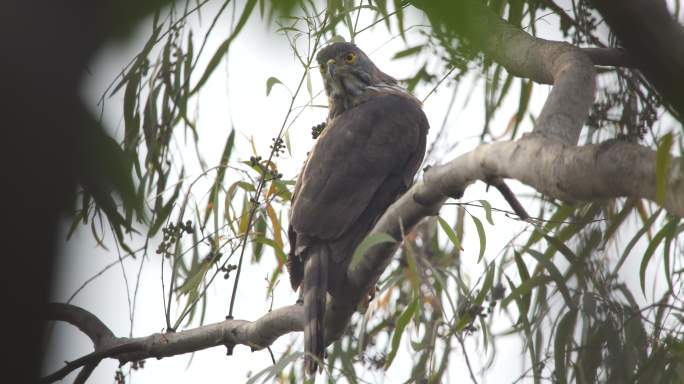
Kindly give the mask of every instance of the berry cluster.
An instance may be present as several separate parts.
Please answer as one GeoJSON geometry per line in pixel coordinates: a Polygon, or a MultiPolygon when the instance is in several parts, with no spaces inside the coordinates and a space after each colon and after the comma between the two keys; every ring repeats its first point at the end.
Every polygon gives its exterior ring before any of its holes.
{"type": "Polygon", "coordinates": [[[326,126],[326,123],[324,122],[322,123],[321,123],[312,127],[312,137],[313,139],[317,139],[323,131],[326,126]]]}
{"type": "Polygon", "coordinates": [[[260,170],[264,175],[267,181],[272,180],[276,180],[281,179],[283,175],[276,170],[268,167],[261,163],[261,156],[251,156],[249,161],[251,166],[260,170]],[[269,177],[266,176],[271,176],[269,177]]]}
{"type": "Polygon", "coordinates": [[[156,251],[157,254],[161,254],[164,253],[165,257],[169,257],[169,249],[184,233],[190,234],[194,233],[193,222],[189,220],[184,223],[180,222],[177,226],[171,223],[166,227],[162,229],[163,235],[163,240],[160,244],[156,251]]]}
{"type": "Polygon", "coordinates": [[[229,264],[224,267],[221,267],[220,270],[222,272],[224,272],[223,278],[227,280],[230,276],[230,272],[238,268],[236,267],[238,266],[231,264],[229,264]]]}
{"type": "Polygon", "coordinates": [[[272,138],[273,144],[269,147],[272,149],[275,156],[278,157],[285,152],[286,146],[283,141],[282,137],[272,138]]]}

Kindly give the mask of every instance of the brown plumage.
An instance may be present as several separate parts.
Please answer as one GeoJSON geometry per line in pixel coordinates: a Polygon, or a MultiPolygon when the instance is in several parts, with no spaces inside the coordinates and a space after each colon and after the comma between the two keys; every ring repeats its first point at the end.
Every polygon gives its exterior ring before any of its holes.
{"type": "Polygon", "coordinates": [[[324,324],[326,293],[343,296],[347,269],[353,252],[388,206],[409,188],[424,156],[426,135],[429,127],[419,101],[396,84],[396,80],[379,70],[361,50],[351,43],[334,43],[322,49],[317,56],[329,101],[329,114],[326,126],[310,154],[298,178],[293,195],[288,234],[291,247],[287,264],[293,289],[302,285],[305,313],[305,369],[310,375],[315,373],[325,349],[324,324]]]}

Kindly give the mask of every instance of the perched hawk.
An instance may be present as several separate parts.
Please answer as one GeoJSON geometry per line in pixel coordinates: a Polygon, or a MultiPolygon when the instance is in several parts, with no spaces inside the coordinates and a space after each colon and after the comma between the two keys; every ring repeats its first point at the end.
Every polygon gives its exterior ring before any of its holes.
{"type": "Polygon", "coordinates": [[[304,333],[305,341],[305,370],[314,375],[325,348],[324,329],[324,316],[327,292],[333,296],[344,295],[346,274],[353,252],[388,206],[409,188],[424,156],[426,137],[429,126],[418,100],[398,85],[396,80],[378,69],[370,59],[354,44],[339,42],[324,47],[317,56],[329,103],[329,113],[325,128],[310,154],[299,176],[293,193],[288,234],[291,248],[287,265],[293,289],[297,289],[302,284],[305,313],[304,333]]]}

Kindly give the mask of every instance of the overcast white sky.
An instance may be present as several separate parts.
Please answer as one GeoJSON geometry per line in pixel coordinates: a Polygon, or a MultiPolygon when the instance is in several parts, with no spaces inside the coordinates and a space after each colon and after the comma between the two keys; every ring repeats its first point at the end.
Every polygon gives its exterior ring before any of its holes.
{"type": "MultiPolygon", "coordinates": [[[[258,152],[266,154],[284,119],[289,102],[289,92],[277,84],[266,98],[266,79],[274,75],[293,90],[302,72],[284,37],[273,33],[260,19],[253,17],[232,47],[229,55],[201,92],[197,109],[200,151],[210,166],[217,164],[232,125],[238,131],[237,152],[232,158],[233,162],[248,159],[251,154],[247,139],[253,136],[258,152]]],[[[144,369],[133,374],[132,383],[241,383],[250,372],[258,372],[272,363],[267,351],[250,352],[249,347],[237,346],[233,355],[228,357],[225,348],[213,348],[190,355],[147,361],[144,369]]],[[[119,336],[127,336],[131,330],[128,299],[132,294],[141,260],[126,260],[123,265],[110,268],[76,297],[73,303],[89,310],[99,317],[119,336]]],[[[89,228],[83,226],[62,248],[58,279],[52,295],[54,301],[65,301],[87,279],[118,258],[110,238],[108,251],[96,247],[89,228]]],[[[107,85],[139,50],[150,32],[150,20],[142,22],[129,40],[108,43],[92,63],[83,93],[84,101],[95,110],[97,101],[107,85]]],[[[142,263],[141,286],[138,294],[133,335],[141,336],[161,331],[165,327],[160,278],[160,259],[154,255],[142,263]]],[[[451,141],[460,143],[445,159],[452,158],[472,148],[478,142],[472,138],[481,132],[483,120],[482,97],[483,87],[479,83],[466,107],[466,92],[471,86],[463,84],[448,125],[451,141]]],[[[400,38],[385,44],[393,37],[383,25],[357,36],[357,43],[382,70],[398,78],[405,78],[416,70],[416,59],[390,60],[394,53],[404,47],[400,38]]],[[[268,311],[265,276],[273,267],[268,261],[259,265],[245,263],[235,310],[235,318],[254,319],[268,311]]],[[[292,157],[285,155],[278,163],[285,178],[293,179],[312,144],[310,127],[324,120],[327,112],[323,109],[307,109],[291,129],[292,157]]],[[[60,367],[63,361],[75,358],[91,351],[90,340],[72,327],[58,323],[49,344],[50,350],[46,372],[60,367]]],[[[517,377],[522,370],[518,357],[521,352],[516,338],[501,343],[498,359],[484,382],[508,382],[517,377]]],[[[511,234],[522,228],[518,223],[501,215],[494,215],[496,226],[490,226],[483,220],[487,233],[487,260],[494,260],[511,234]]],[[[211,290],[206,322],[214,322],[224,320],[233,283],[219,280],[211,290]]],[[[451,93],[450,89],[441,89],[426,101],[424,108],[433,129],[431,137],[442,123],[451,93]]],[[[114,136],[122,137],[122,102],[120,94],[106,101],[104,123],[114,136]]],[[[228,36],[230,17],[230,12],[219,21],[198,68],[203,68],[214,49],[228,36]]],[[[384,383],[400,383],[411,370],[410,356],[403,351],[387,373],[384,383]]],[[[482,183],[469,188],[463,200],[487,199],[496,207],[507,208],[496,192],[486,193],[482,183]]],[[[472,225],[466,232],[464,248],[473,265],[466,267],[474,273],[482,268],[475,265],[479,243],[472,225]]],[[[117,362],[108,359],[97,368],[90,380],[94,383],[112,383],[117,362]]],[[[517,96],[513,96],[491,125],[496,132],[503,131],[517,105],[517,96]]],[[[296,296],[284,278],[275,290],[275,307],[294,303],[296,296]]],[[[453,354],[449,382],[462,382],[467,376],[462,356],[458,351],[453,354]]],[[[535,85],[531,111],[536,116],[550,87],[535,85]]],[[[200,29],[207,27],[216,7],[211,6],[203,11],[201,27],[194,16],[196,43],[199,47],[200,29]]],[[[192,151],[184,155],[187,175],[200,174],[192,151]]],[[[289,339],[301,335],[291,335],[278,340],[272,348],[277,358],[281,356],[289,339]]],[[[545,38],[558,39],[553,27],[556,18],[549,18],[550,28],[539,33],[545,38]]],[[[321,90],[322,84],[317,73],[312,73],[314,94],[321,90]]],[[[379,382],[382,378],[371,373],[362,377],[371,382],[379,382]]],[[[200,200],[208,187],[198,186],[195,197],[200,200]]],[[[419,98],[425,97],[429,89],[419,88],[416,93],[419,98]]],[[[296,105],[303,105],[308,97],[305,90],[296,105]]],[[[417,34],[409,34],[409,41],[421,41],[417,34]]],[[[527,130],[532,129],[527,119],[520,128],[527,130]]],[[[512,183],[517,191],[529,191],[516,183],[512,183]]],[[[320,97],[317,104],[326,104],[325,98],[320,97]]],[[[369,21],[362,18],[359,25],[367,25],[369,21]]],[[[476,369],[483,362],[474,361],[476,369]]],[[[73,374],[64,381],[73,381],[73,374]]]]}

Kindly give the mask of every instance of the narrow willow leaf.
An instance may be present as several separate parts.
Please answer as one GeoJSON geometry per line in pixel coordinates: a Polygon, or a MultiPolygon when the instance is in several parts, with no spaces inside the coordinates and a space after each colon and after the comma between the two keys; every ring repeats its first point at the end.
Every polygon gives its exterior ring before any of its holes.
{"type": "Polygon", "coordinates": [[[487,267],[485,279],[479,292],[475,299],[474,304],[481,305],[484,301],[487,295],[491,289],[493,284],[495,272],[495,265],[492,261],[487,267]]]}
{"type": "Polygon", "coordinates": [[[640,284],[642,291],[645,295],[645,276],[648,264],[656,249],[661,242],[670,231],[672,231],[672,224],[675,223],[672,219],[665,226],[658,231],[649,244],[645,252],[640,265],[640,273],[639,271],[640,284]]]}
{"type": "Polygon", "coordinates": [[[233,33],[219,46],[210,60],[205,70],[200,79],[188,96],[192,95],[198,92],[206,82],[223,58],[234,40],[236,38],[247,22],[256,4],[256,0],[248,0],[240,17],[240,18],[235,26],[233,33]]]}
{"type": "MultiPolygon", "coordinates": [[[[219,201],[218,197],[219,193],[222,188],[222,184],[225,177],[226,171],[231,154],[234,147],[235,137],[235,130],[231,128],[231,132],[226,140],[219,165],[217,170],[216,177],[213,183],[203,222],[203,226],[205,226],[211,213],[213,213],[215,221],[215,226],[218,227],[219,201]]],[[[223,208],[227,209],[227,206],[223,208]]]]}
{"type": "Polygon", "coordinates": [[[610,223],[604,232],[603,237],[603,248],[617,231],[617,230],[633,210],[635,206],[635,199],[629,198],[625,203],[621,210],[610,218],[610,223]]]}
{"type": "Polygon", "coordinates": [[[574,304],[568,288],[562,275],[558,269],[553,262],[544,255],[534,250],[528,249],[527,252],[529,254],[533,257],[548,271],[550,275],[556,283],[557,287],[561,293],[566,303],[569,308],[575,308],[574,304]]]}
{"type": "Polygon", "coordinates": [[[410,56],[416,55],[421,52],[425,45],[419,45],[417,46],[411,47],[400,51],[395,54],[392,58],[393,60],[402,58],[410,56]]]}
{"type": "Polygon", "coordinates": [[[239,230],[239,236],[243,236],[246,233],[248,224],[250,208],[251,203],[247,198],[247,196],[243,196],[243,205],[238,228],[239,230]]]}
{"type": "Polygon", "coordinates": [[[514,78],[511,74],[507,74],[506,81],[505,79],[504,84],[499,94],[499,96],[495,104],[495,108],[499,108],[504,98],[508,95],[508,91],[512,82],[514,78]]]}
{"type": "Polygon", "coordinates": [[[554,355],[556,383],[563,384],[567,382],[566,367],[566,359],[567,361],[566,351],[572,342],[577,312],[576,310],[570,310],[564,315],[555,331],[556,335],[554,341],[554,355]]]}
{"type": "MultiPolygon", "coordinates": [[[[158,232],[161,227],[167,220],[170,215],[175,204],[178,198],[182,184],[182,182],[178,182],[174,190],[173,194],[166,203],[161,209],[157,210],[157,217],[155,221],[152,225],[148,233],[148,236],[152,237],[158,232]]],[[[179,179],[182,179],[182,173],[179,179]]]]}
{"type": "Polygon", "coordinates": [[[275,240],[267,238],[264,236],[254,236],[253,242],[259,245],[266,245],[274,249],[276,258],[277,259],[278,267],[282,266],[287,260],[287,256],[282,248],[275,240]]]}
{"type": "MultiPolygon", "coordinates": [[[[520,324],[522,325],[525,335],[527,348],[529,352],[531,362],[534,367],[537,367],[539,363],[535,349],[535,343],[533,342],[531,325],[528,318],[526,314],[519,310],[520,314],[520,324]]],[[[534,376],[534,380],[535,384],[540,382],[539,377],[539,369],[533,369],[534,376]]],[[[517,289],[515,285],[508,276],[504,275],[508,282],[510,287],[514,290],[517,289]]],[[[519,297],[514,298],[519,309],[522,307],[522,302],[521,304],[519,297]]]]}
{"type": "Polygon", "coordinates": [[[292,156],[292,147],[290,139],[289,130],[289,128],[285,130],[284,134],[283,134],[286,146],[287,151],[289,156],[292,156]]]}
{"type": "Polygon", "coordinates": [[[485,210],[486,215],[486,219],[491,225],[495,225],[494,224],[492,216],[492,208],[490,203],[486,200],[478,200],[484,208],[485,210]]]}
{"type": "Polygon", "coordinates": [[[485,253],[486,245],[486,235],[482,224],[480,220],[476,217],[472,215],[471,216],[471,217],[476,227],[478,234],[480,242],[480,250],[478,258],[478,264],[482,260],[485,253]]]}
{"type": "Polygon", "coordinates": [[[137,56],[137,58],[135,62],[132,66],[130,71],[123,77],[120,83],[116,85],[109,95],[110,97],[117,93],[130,79],[131,73],[137,72],[137,71],[142,69],[141,66],[147,58],[150,51],[156,44],[160,33],[164,25],[157,26],[157,22],[154,22],[153,31],[143,48],[137,56]]]}
{"type": "Polygon", "coordinates": [[[671,132],[664,135],[656,153],[656,201],[662,205],[665,200],[667,177],[670,162],[672,157],[670,151],[673,144],[673,133],[671,132]]]}
{"type": "Polygon", "coordinates": [[[282,250],[284,245],[283,243],[282,236],[281,231],[282,233],[282,228],[280,224],[280,221],[274,209],[270,204],[266,204],[266,210],[267,214],[271,222],[272,230],[275,241],[282,250]]]}
{"type": "MultiPolygon", "coordinates": [[[[528,281],[530,279],[530,275],[520,253],[514,250],[514,259],[522,282],[528,281]]],[[[524,314],[527,315],[530,306],[531,300],[531,293],[527,292],[522,294],[521,302],[524,308],[519,308],[520,310],[524,310],[524,314]]],[[[520,319],[516,322],[519,323],[520,319]]]]}
{"type": "Polygon", "coordinates": [[[402,0],[394,0],[395,18],[397,22],[400,35],[405,43],[406,41],[404,23],[404,16],[403,9],[405,5],[402,0]]]}
{"type": "Polygon", "coordinates": [[[575,207],[570,205],[565,204],[557,208],[553,215],[549,218],[548,222],[541,231],[535,229],[526,243],[525,248],[531,247],[533,245],[543,238],[543,234],[548,233],[555,228],[559,227],[558,226],[575,212],[575,207]]]}
{"type": "Polygon", "coordinates": [[[267,79],[266,86],[266,93],[267,97],[269,95],[271,91],[273,86],[276,84],[283,84],[280,80],[275,77],[270,77],[267,79]]]}
{"type": "Polygon", "coordinates": [[[578,259],[574,252],[567,247],[564,243],[557,238],[549,235],[544,235],[544,237],[549,244],[556,249],[573,265],[578,259]]]}
{"type": "Polygon", "coordinates": [[[275,365],[271,365],[249,378],[245,383],[248,384],[264,383],[275,377],[284,371],[287,366],[295,361],[304,354],[300,352],[294,352],[284,356],[277,361],[275,365]]]}
{"type": "MultiPolygon", "coordinates": [[[[522,283],[514,289],[512,289],[511,293],[503,299],[501,303],[501,307],[504,308],[508,306],[511,301],[518,299],[522,299],[529,295],[534,288],[541,285],[545,285],[553,280],[550,276],[546,275],[538,275],[531,278],[522,281],[522,283]]],[[[529,302],[527,305],[523,305],[523,308],[518,309],[523,310],[526,314],[529,307],[529,302]]],[[[523,301],[521,304],[525,304],[523,301]]]]}
{"type": "Polygon", "coordinates": [[[392,363],[396,355],[403,334],[408,323],[415,313],[419,303],[418,296],[414,296],[412,301],[405,309],[402,313],[397,320],[396,326],[392,337],[391,344],[391,348],[386,361],[384,369],[388,369],[392,363]]]}
{"type": "Polygon", "coordinates": [[[455,249],[459,250],[463,249],[460,242],[459,238],[449,225],[444,219],[439,216],[437,216],[438,221],[442,229],[448,237],[452,243],[455,249]]]}
{"type": "Polygon", "coordinates": [[[311,104],[313,104],[312,102],[314,97],[313,94],[313,90],[311,78],[311,72],[312,71],[308,70],[306,72],[306,86],[310,101],[311,101],[311,104]]]}
{"type": "Polygon", "coordinates": [[[627,257],[640,238],[650,229],[652,225],[663,210],[660,208],[645,222],[641,229],[637,232],[626,246],[620,259],[616,265],[614,273],[617,273],[625,261],[627,257]]]}
{"type": "MultiPolygon", "coordinates": [[[[254,238],[258,236],[264,237],[267,227],[267,223],[264,217],[263,212],[259,211],[259,212],[256,216],[252,232],[251,230],[250,236],[254,238]]],[[[262,254],[263,248],[263,242],[256,242],[252,248],[253,252],[253,261],[259,262],[262,254]]]]}
{"type": "Polygon", "coordinates": [[[514,138],[517,132],[519,125],[522,121],[525,114],[528,109],[529,104],[531,97],[533,86],[533,82],[530,80],[521,79],[520,82],[521,86],[520,90],[519,103],[518,108],[516,114],[515,125],[513,129],[512,137],[514,138]]]}
{"type": "Polygon", "coordinates": [[[140,72],[135,72],[128,82],[125,89],[123,110],[125,131],[124,132],[124,149],[128,151],[135,150],[138,140],[140,129],[140,123],[139,118],[136,119],[137,112],[136,107],[136,102],[138,94],[138,88],[140,80],[140,72]]]}
{"type": "Polygon", "coordinates": [[[382,232],[377,232],[379,233],[374,233],[366,237],[357,247],[352,257],[351,266],[356,266],[363,258],[368,250],[372,247],[379,244],[386,243],[396,243],[396,241],[393,237],[386,233],[382,232]]]}
{"type": "Polygon", "coordinates": [[[671,253],[670,253],[672,242],[675,238],[677,230],[677,226],[679,221],[680,220],[676,218],[672,218],[670,222],[666,226],[667,228],[665,236],[665,244],[663,248],[663,265],[665,276],[668,286],[669,291],[674,295],[675,295],[673,288],[672,275],[670,270],[671,266],[670,261],[671,253]]]}

